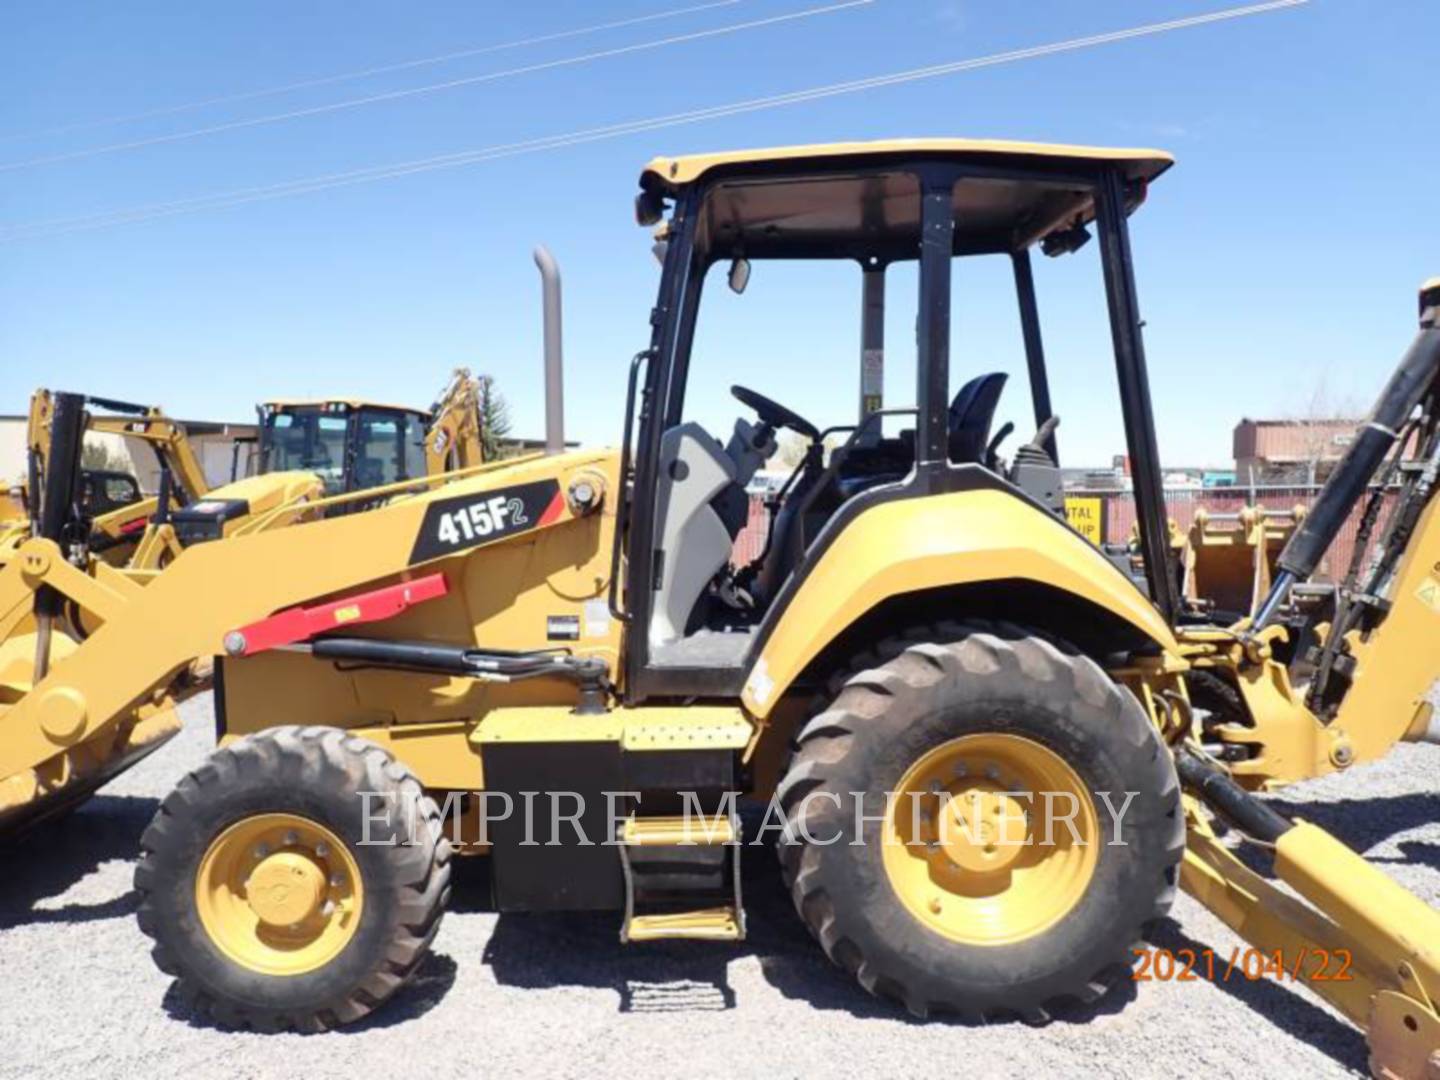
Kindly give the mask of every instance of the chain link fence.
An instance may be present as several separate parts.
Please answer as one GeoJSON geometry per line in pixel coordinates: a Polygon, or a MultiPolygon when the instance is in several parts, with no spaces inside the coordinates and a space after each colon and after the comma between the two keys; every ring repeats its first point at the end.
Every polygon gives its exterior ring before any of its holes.
{"type": "MultiPolygon", "coordinates": [[[[1203,509],[1212,519],[1221,516],[1219,527],[1224,527],[1225,518],[1237,517],[1247,506],[1285,513],[1296,510],[1308,511],[1321,489],[1319,484],[1217,488],[1166,488],[1165,495],[1167,515],[1184,534],[1191,528],[1198,511],[1203,509]]],[[[1067,498],[1099,498],[1101,502],[1102,541],[1108,543],[1126,543],[1133,537],[1137,514],[1132,491],[1115,489],[1106,491],[1078,490],[1067,492],[1067,498]]],[[[1338,581],[1345,575],[1354,554],[1362,513],[1367,500],[1362,498],[1342,528],[1313,576],[1320,581],[1338,581]]],[[[1395,492],[1386,492],[1380,515],[1381,522],[1392,508],[1395,492]]]]}

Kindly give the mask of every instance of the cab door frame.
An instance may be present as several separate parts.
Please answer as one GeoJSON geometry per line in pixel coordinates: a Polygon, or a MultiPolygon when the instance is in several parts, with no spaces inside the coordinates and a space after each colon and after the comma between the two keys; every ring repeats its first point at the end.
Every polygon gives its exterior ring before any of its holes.
{"type": "MultiPolygon", "coordinates": [[[[956,253],[953,189],[962,179],[1034,179],[1086,186],[1092,190],[1113,347],[1150,596],[1167,623],[1174,626],[1180,607],[1178,590],[1168,558],[1165,506],[1126,217],[1144,197],[1113,164],[1097,162],[1091,166],[979,165],[930,159],[902,159],[882,162],[806,164],[805,174],[907,171],[919,179],[921,204],[917,344],[917,428],[915,469],[903,482],[867,492],[841,507],[814,542],[764,616],[740,665],[733,667],[656,667],[650,663],[648,636],[657,568],[655,503],[662,432],[680,422],[697,312],[708,264],[699,265],[694,234],[698,211],[708,190],[726,177],[723,172],[678,192],[671,215],[657,301],[650,315],[652,330],[640,400],[633,476],[627,492],[623,603],[616,611],[628,624],[624,662],[626,702],[634,704],[655,697],[739,697],[751,667],[786,606],[817,559],[851,519],[878,502],[995,485],[1026,499],[1018,489],[978,466],[954,466],[947,460],[948,434],[951,269],[956,253]]],[[[1015,266],[1028,363],[1043,367],[1027,255],[1015,266]]],[[[1048,388],[1034,403],[1037,415],[1049,412],[1048,388]]]]}

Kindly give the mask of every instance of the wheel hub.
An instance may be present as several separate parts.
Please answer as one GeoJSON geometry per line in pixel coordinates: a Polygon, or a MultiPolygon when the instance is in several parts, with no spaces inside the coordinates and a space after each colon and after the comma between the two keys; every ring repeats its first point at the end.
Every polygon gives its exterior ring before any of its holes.
{"type": "Polygon", "coordinates": [[[1024,804],[1016,797],[988,784],[970,786],[944,796],[944,805],[939,816],[938,851],[949,862],[969,873],[998,873],[1009,869],[1019,858],[1026,843],[1028,827],[1024,804]]]}
{"type": "Polygon", "coordinates": [[[324,901],[327,883],[325,872],[307,852],[287,850],[265,857],[248,876],[245,883],[245,894],[250,908],[264,924],[274,927],[295,926],[307,920],[319,912],[324,901]]]}
{"type": "Polygon", "coordinates": [[[1100,832],[1090,793],[1076,772],[1052,750],[1030,738],[987,731],[961,736],[931,748],[914,762],[894,787],[883,831],[882,858],[888,882],[903,905],[926,926],[951,940],[980,945],[1007,944],[1035,936],[1065,917],[1085,895],[1097,863],[1100,832]]]}
{"type": "Polygon", "coordinates": [[[231,959],[250,970],[269,975],[298,975],[321,968],[344,949],[356,932],[364,906],[364,889],[356,859],[337,835],[316,821],[288,813],[266,813],[246,818],[230,826],[213,840],[196,871],[195,904],[201,923],[213,944],[231,959]]]}

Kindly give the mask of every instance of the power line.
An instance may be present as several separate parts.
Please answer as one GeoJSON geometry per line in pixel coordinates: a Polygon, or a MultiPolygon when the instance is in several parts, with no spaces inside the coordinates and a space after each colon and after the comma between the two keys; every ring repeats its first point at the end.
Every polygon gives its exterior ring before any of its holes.
{"type": "Polygon", "coordinates": [[[169,143],[372,105],[549,70],[580,65],[604,59],[761,28],[870,5],[876,0],[843,0],[828,5],[589,53],[402,90],[388,92],[317,106],[120,143],[0,164],[0,173],[71,161],[169,143]]]}
{"type": "Polygon", "coordinates": [[[461,59],[533,46],[737,5],[748,0],[712,0],[706,3],[510,41],[309,79],[278,86],[228,94],[130,114],[70,123],[38,131],[0,136],[0,143],[33,139],[103,126],[112,126],[212,107],[291,93],[301,90],[427,66],[437,65],[461,59]]]}
{"type": "Polygon", "coordinates": [[[0,242],[83,231],[294,196],[504,158],[570,147],[624,136],[761,111],[1060,54],[1303,6],[1310,0],[1273,0],[1194,16],[962,60],[699,109],[381,166],[375,166],[180,200],[82,216],[21,224],[0,232],[0,242]]]}

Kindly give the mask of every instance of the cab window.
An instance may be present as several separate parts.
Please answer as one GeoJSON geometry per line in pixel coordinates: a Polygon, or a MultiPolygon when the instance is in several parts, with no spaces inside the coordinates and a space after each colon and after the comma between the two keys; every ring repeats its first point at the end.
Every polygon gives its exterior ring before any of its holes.
{"type": "Polygon", "coordinates": [[[400,479],[405,457],[404,431],[406,418],[367,410],[360,412],[356,462],[355,489],[362,490],[393,483],[400,479]]]}
{"type": "Polygon", "coordinates": [[[422,477],[427,474],[426,452],[426,426],[419,416],[407,416],[406,421],[406,432],[404,440],[404,478],[410,479],[422,477]]]}
{"type": "Polygon", "coordinates": [[[314,472],[322,478],[326,496],[341,493],[344,489],[345,444],[348,424],[344,414],[323,414],[317,407],[273,413],[266,421],[267,443],[265,461],[265,472],[300,471],[314,472]]]}

